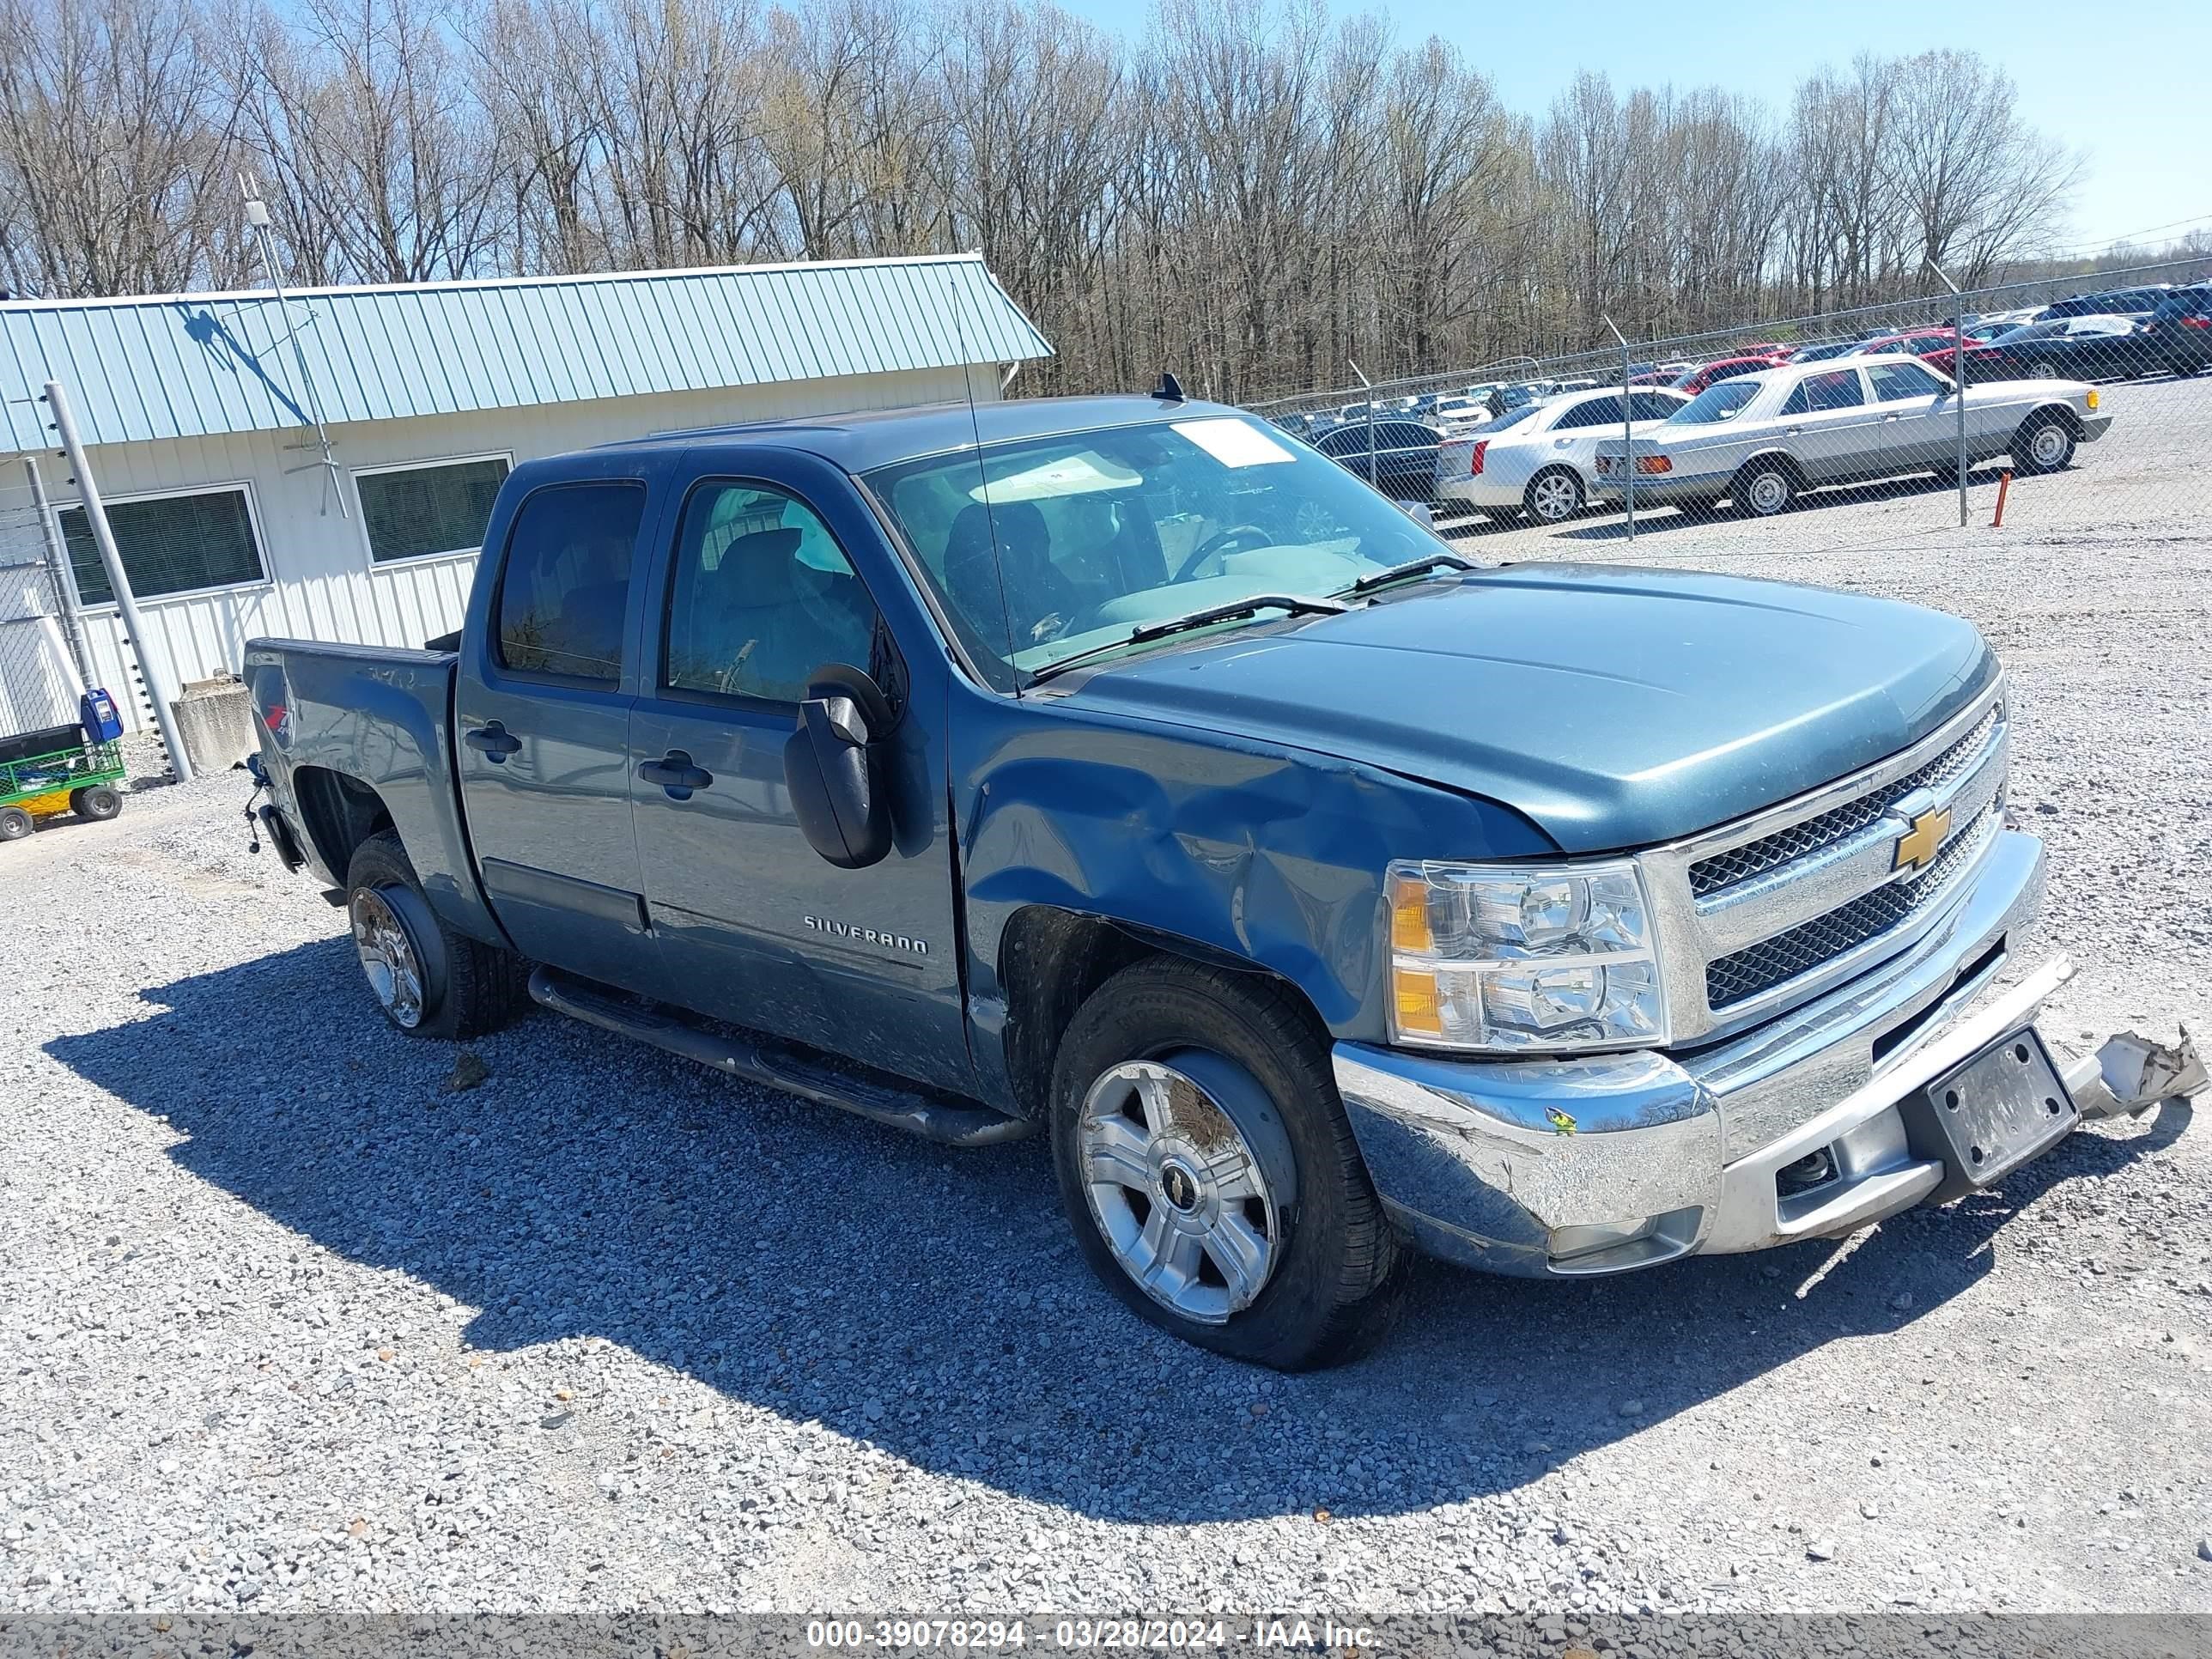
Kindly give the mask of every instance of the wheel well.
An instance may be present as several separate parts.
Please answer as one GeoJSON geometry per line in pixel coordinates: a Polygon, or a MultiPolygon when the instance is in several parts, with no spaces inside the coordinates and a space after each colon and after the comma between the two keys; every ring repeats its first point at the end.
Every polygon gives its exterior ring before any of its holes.
{"type": "Polygon", "coordinates": [[[1808,482],[1802,466],[1794,456],[1784,449],[1762,453],[1750,458],[1740,466],[1731,480],[1731,486],[1769,464],[1773,464],[1790,476],[1794,489],[1801,490],[1808,488],[1808,482]]]}
{"type": "Polygon", "coordinates": [[[1328,1042],[1327,1028],[1302,991],[1285,979],[1251,963],[1187,940],[1044,904],[1018,911],[1006,927],[1000,948],[999,980],[1007,999],[1006,1061],[1017,1108],[1024,1117],[1041,1118],[1049,1110],[1051,1079],[1060,1042],[1078,1010],[1109,977],[1136,963],[1155,956],[1176,957],[1270,979],[1282,985],[1306,1012],[1319,1041],[1328,1042]]]}
{"type": "Polygon", "coordinates": [[[325,869],[342,884],[354,852],[369,837],[394,827],[391,814],[374,789],[360,780],[326,768],[307,766],[295,769],[291,783],[304,830],[325,869]]]}
{"type": "Polygon", "coordinates": [[[2057,417],[2072,438],[2078,441],[2083,437],[2085,429],[2080,416],[2069,404],[2051,403],[2038,405],[2024,416],[2017,431],[2025,428],[2042,416],[2050,416],[2057,417]]]}

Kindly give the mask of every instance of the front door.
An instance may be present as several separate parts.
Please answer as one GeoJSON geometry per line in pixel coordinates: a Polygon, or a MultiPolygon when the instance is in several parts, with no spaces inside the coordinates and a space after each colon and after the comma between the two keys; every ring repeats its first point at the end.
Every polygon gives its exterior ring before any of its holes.
{"type": "Polygon", "coordinates": [[[1869,365],[1867,377],[1882,421],[1882,448],[1877,459],[1883,471],[1898,473],[1957,462],[1956,404],[1945,394],[1947,384],[1917,362],[1886,362],[1869,365]]]}
{"type": "Polygon", "coordinates": [[[456,680],[456,739],[464,812],[489,905],[517,948],[527,957],[596,979],[628,984],[651,965],[631,821],[629,723],[632,697],[624,684],[628,641],[633,636],[631,574],[646,512],[648,490],[637,478],[605,478],[545,486],[525,497],[504,540],[484,625],[475,630],[456,680]]]}
{"type": "MultiPolygon", "coordinates": [[[[935,710],[907,708],[901,662],[868,587],[830,522],[793,487],[763,477],[705,477],[690,484],[646,634],[653,656],[631,722],[632,789],[636,842],[665,999],[741,1025],[857,1057],[909,1078],[955,1088],[969,1087],[940,724],[935,710]],[[841,870],[817,855],[799,830],[786,785],[782,754],[814,671],[834,662],[868,671],[898,709],[890,740],[896,847],[886,859],[866,869],[841,870]]],[[[836,502],[848,539],[872,532],[857,502],[836,502]]]]}

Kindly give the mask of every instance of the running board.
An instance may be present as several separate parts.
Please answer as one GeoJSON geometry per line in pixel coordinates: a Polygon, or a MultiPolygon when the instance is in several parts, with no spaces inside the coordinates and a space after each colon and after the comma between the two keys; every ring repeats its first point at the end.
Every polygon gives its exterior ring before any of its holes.
{"type": "Polygon", "coordinates": [[[902,1086],[849,1075],[781,1045],[710,1031],[663,1007],[618,999],[588,981],[541,966],[533,970],[527,987],[532,999],[544,1007],[605,1030],[651,1044],[726,1074],[839,1109],[942,1145],[974,1148],[1024,1138],[1035,1132],[1036,1124],[977,1105],[960,1106],[902,1086]]]}

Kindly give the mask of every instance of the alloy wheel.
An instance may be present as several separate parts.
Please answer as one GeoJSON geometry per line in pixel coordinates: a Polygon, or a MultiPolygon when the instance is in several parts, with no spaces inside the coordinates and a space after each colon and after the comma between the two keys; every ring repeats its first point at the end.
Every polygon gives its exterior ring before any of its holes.
{"type": "Polygon", "coordinates": [[[1094,1083],[1084,1100],[1077,1128],[1077,1153],[1091,1214],[1116,1263],[1146,1295],[1179,1316],[1203,1323],[1222,1323],[1256,1299],[1277,1266],[1282,1234],[1273,1195],[1258,1158],[1227,1113],[1196,1081],[1168,1064],[1146,1060],[1113,1066],[1094,1083]]]}

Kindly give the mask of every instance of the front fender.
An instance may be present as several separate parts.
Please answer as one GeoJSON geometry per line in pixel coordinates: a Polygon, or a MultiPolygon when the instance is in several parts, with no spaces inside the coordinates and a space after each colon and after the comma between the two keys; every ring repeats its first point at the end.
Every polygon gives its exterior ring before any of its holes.
{"type": "Polygon", "coordinates": [[[1199,951],[1265,969],[1294,986],[1338,1039],[1384,1040],[1385,867],[1393,858],[1504,859],[1556,853],[1556,843],[1512,810],[1367,765],[1224,734],[1168,727],[1067,707],[1048,696],[1010,701],[963,691],[951,768],[967,928],[967,979],[978,1065],[993,1065],[1007,997],[998,976],[1003,933],[1016,913],[1037,903],[1119,923],[1140,935],[1188,941],[1199,951]]]}

